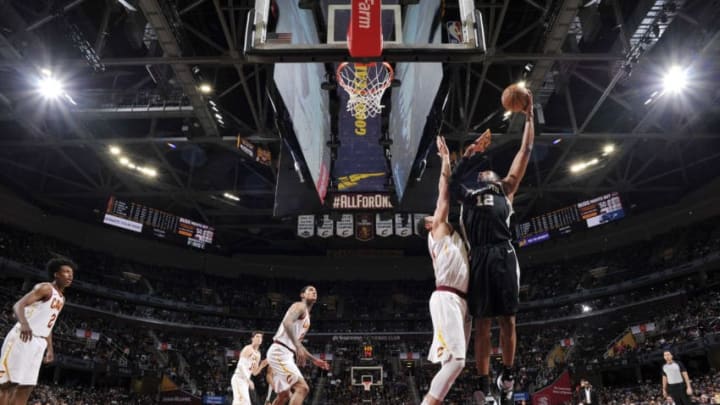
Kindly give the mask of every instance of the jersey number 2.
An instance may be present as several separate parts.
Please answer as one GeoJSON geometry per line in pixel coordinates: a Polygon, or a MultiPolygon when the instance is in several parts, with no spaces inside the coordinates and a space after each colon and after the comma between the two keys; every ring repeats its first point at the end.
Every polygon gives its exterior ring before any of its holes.
{"type": "Polygon", "coordinates": [[[48,328],[52,328],[57,318],[57,314],[52,314],[50,320],[47,325],[48,328]]]}

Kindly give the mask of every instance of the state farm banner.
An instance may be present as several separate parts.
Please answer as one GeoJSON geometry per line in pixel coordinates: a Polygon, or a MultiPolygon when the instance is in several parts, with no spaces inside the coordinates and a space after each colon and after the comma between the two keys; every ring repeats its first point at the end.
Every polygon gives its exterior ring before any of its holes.
{"type": "Polygon", "coordinates": [[[315,215],[298,215],[297,235],[303,238],[309,238],[314,236],[315,226],[315,215]]]}
{"type": "Polygon", "coordinates": [[[353,223],[353,214],[343,214],[339,220],[336,225],[336,235],[345,238],[352,236],[354,234],[353,223]]]}
{"type": "Polygon", "coordinates": [[[320,221],[317,227],[317,235],[322,238],[327,238],[333,236],[334,230],[334,222],[329,215],[326,214],[322,216],[320,221]]]}
{"type": "Polygon", "coordinates": [[[393,232],[393,216],[388,216],[381,214],[376,214],[375,222],[376,226],[376,235],[380,237],[385,237],[392,236],[393,232]]]}
{"type": "Polygon", "coordinates": [[[95,341],[98,341],[100,337],[100,333],[91,330],[83,329],[76,329],[75,333],[76,337],[82,338],[95,341]]]}
{"type": "MultiPolygon", "coordinates": [[[[385,190],[386,170],[386,160],[383,146],[378,142],[382,135],[382,116],[379,114],[374,117],[369,117],[362,111],[347,111],[347,106],[349,95],[342,87],[338,86],[337,91],[340,105],[338,115],[338,135],[339,146],[333,168],[333,176],[339,192],[379,192],[385,190]]],[[[357,69],[353,85],[359,90],[366,88],[369,78],[373,78],[377,74],[375,65],[353,65],[350,69],[357,69]]]]}
{"type": "Polygon", "coordinates": [[[656,330],[656,328],[654,323],[648,323],[644,324],[638,325],[631,327],[631,330],[634,335],[638,335],[643,334],[647,332],[651,332],[656,330]]]}
{"type": "Polygon", "coordinates": [[[572,391],[569,372],[565,371],[551,384],[532,395],[532,405],[558,405],[572,401],[572,391]]]}
{"type": "Polygon", "coordinates": [[[562,347],[566,347],[573,346],[575,343],[573,338],[565,338],[567,339],[563,339],[559,342],[562,347]]]}

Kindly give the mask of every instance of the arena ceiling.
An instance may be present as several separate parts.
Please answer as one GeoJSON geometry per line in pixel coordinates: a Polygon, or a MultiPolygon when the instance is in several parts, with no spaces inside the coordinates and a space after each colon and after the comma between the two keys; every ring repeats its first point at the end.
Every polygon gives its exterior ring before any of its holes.
{"type": "MultiPolygon", "coordinates": [[[[273,65],[251,63],[241,53],[248,11],[255,5],[252,0],[72,0],[0,0],[0,182],[51,212],[97,222],[110,194],[172,212],[215,226],[222,252],[319,253],[329,248],[358,247],[357,242],[296,240],[294,218],[273,218],[276,170],[251,160],[235,146],[237,134],[269,149],[276,157],[281,143],[267,95],[273,65]],[[35,90],[43,69],[49,69],[66,84],[61,102],[47,103],[35,90]],[[125,155],[156,170],[156,177],[118,164],[109,147],[121,147],[125,155]],[[202,80],[213,84],[212,98],[224,120],[221,126],[197,85],[202,80]],[[240,199],[231,202],[221,196],[230,191],[240,199]],[[157,10],[171,17],[158,20],[151,10],[157,10]]],[[[489,127],[495,134],[490,156],[498,172],[508,167],[520,142],[522,118],[505,119],[497,107],[502,88],[524,77],[532,85],[541,120],[533,158],[515,205],[521,219],[611,191],[620,191],[624,204],[637,212],[676,201],[679,197],[717,177],[720,154],[720,74],[720,2],[705,0],[667,1],[575,0],[477,0],[476,5],[484,14],[488,52],[473,62],[446,63],[445,72],[453,77],[442,132],[457,145],[489,127]],[[674,64],[688,71],[687,86],[678,92],[664,92],[663,77],[674,64]],[[570,166],[594,161],[576,172],[570,166]],[[603,152],[611,143],[612,153],[603,152]]],[[[385,241],[361,246],[406,249],[418,241],[385,241]]],[[[453,13],[454,1],[444,2],[448,13],[453,13]]],[[[434,181],[425,181],[423,187],[436,188],[434,181]]]]}

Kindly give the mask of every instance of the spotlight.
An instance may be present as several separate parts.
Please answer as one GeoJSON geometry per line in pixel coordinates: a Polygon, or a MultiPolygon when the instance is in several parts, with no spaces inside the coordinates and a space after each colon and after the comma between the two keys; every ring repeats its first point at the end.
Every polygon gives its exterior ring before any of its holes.
{"type": "Polygon", "coordinates": [[[48,77],[52,76],[52,72],[51,70],[47,68],[43,68],[42,70],[41,68],[41,72],[44,76],[48,77]]]}
{"type": "Polygon", "coordinates": [[[237,196],[233,194],[225,192],[222,196],[233,201],[240,201],[240,198],[237,196]]]}
{"type": "Polygon", "coordinates": [[[608,144],[603,147],[603,156],[609,155],[615,151],[615,146],[612,144],[608,144]]]}
{"type": "Polygon", "coordinates": [[[525,65],[524,68],[528,73],[532,71],[533,67],[534,67],[532,63],[529,63],[525,65]]]}
{"type": "Polygon", "coordinates": [[[168,141],[167,146],[172,149],[176,149],[178,147],[174,144],[169,142],[168,141]]]}
{"type": "Polygon", "coordinates": [[[213,100],[209,100],[208,103],[213,107],[217,106],[216,105],[216,104],[213,100]]]}
{"type": "Polygon", "coordinates": [[[217,118],[215,119],[221,120],[223,119],[222,115],[221,115],[218,113],[217,113],[213,115],[217,118]]]}
{"type": "Polygon", "coordinates": [[[124,165],[128,165],[130,162],[128,158],[123,156],[119,158],[119,162],[124,165]]]}
{"type": "Polygon", "coordinates": [[[517,86],[521,88],[526,88],[526,83],[527,85],[526,81],[522,80],[517,83],[517,86]]]}
{"type": "Polygon", "coordinates": [[[573,164],[570,168],[570,170],[572,173],[576,173],[580,172],[586,168],[586,164],[584,163],[575,163],[577,164],[573,164]]]}
{"type": "Polygon", "coordinates": [[[583,304],[581,307],[583,313],[586,313],[592,311],[592,308],[590,306],[583,304]]]}
{"type": "Polygon", "coordinates": [[[51,77],[47,77],[40,79],[38,88],[41,93],[45,98],[54,99],[60,96],[63,92],[63,88],[62,84],[58,80],[51,77]]]}
{"type": "Polygon", "coordinates": [[[109,150],[111,154],[115,155],[119,155],[121,153],[121,149],[119,147],[112,145],[114,146],[110,146],[109,150]]]}
{"type": "Polygon", "coordinates": [[[687,84],[687,72],[683,69],[678,66],[673,66],[665,75],[663,80],[665,91],[677,94],[685,88],[687,84]]]}
{"type": "Polygon", "coordinates": [[[558,143],[562,142],[562,138],[558,138],[554,140],[553,140],[552,144],[555,145],[560,144],[558,143]]]}
{"type": "Polygon", "coordinates": [[[512,112],[510,111],[505,111],[503,115],[503,120],[506,120],[511,116],[512,112]]]}
{"type": "Polygon", "coordinates": [[[599,163],[599,159],[597,158],[593,158],[593,159],[587,162],[586,165],[586,166],[595,165],[599,163]]]}
{"type": "Polygon", "coordinates": [[[132,169],[136,169],[136,165],[132,163],[128,163],[127,166],[128,168],[132,169]]]}
{"type": "Polygon", "coordinates": [[[199,88],[200,92],[204,94],[209,94],[213,91],[213,87],[210,84],[206,83],[201,83],[198,88],[199,88]]]}

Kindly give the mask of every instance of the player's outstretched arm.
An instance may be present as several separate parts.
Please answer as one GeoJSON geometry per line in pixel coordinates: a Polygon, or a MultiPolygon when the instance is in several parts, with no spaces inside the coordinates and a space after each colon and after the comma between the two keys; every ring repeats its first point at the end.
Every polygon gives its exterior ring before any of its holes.
{"type": "Polygon", "coordinates": [[[13,308],[14,314],[20,325],[20,334],[22,342],[29,342],[32,338],[32,331],[29,325],[29,323],[25,315],[25,308],[30,305],[42,300],[43,301],[49,299],[52,295],[53,286],[49,283],[40,283],[35,286],[32,291],[29,292],[14,304],[13,308]]]}
{"type": "Polygon", "coordinates": [[[432,235],[435,240],[450,233],[451,231],[448,222],[450,203],[449,180],[451,172],[450,165],[450,155],[444,137],[438,136],[436,141],[437,145],[438,153],[441,159],[441,170],[438,185],[438,196],[435,211],[433,215],[432,231],[432,235]]]}
{"type": "Polygon", "coordinates": [[[532,152],[535,132],[534,130],[533,99],[530,92],[528,107],[524,112],[526,116],[525,126],[521,146],[513,161],[509,171],[506,177],[502,181],[505,192],[511,203],[525,174],[532,152]]]}

